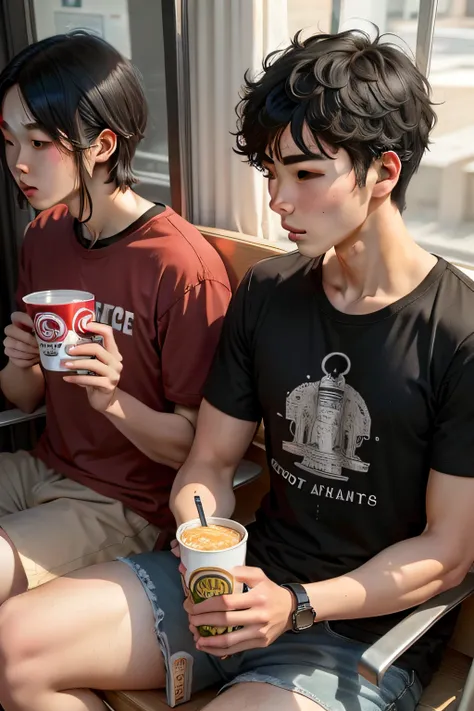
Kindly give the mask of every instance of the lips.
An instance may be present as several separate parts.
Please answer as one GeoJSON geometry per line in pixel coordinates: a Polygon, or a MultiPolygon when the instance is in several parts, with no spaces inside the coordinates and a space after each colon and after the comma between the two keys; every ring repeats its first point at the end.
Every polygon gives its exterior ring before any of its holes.
{"type": "Polygon", "coordinates": [[[19,186],[23,193],[28,196],[28,195],[32,195],[37,189],[36,187],[27,185],[23,181],[19,181],[19,186]]]}
{"type": "Polygon", "coordinates": [[[284,222],[282,222],[282,225],[283,229],[287,230],[289,233],[297,235],[300,234],[306,234],[306,230],[299,230],[290,226],[284,222]]]}

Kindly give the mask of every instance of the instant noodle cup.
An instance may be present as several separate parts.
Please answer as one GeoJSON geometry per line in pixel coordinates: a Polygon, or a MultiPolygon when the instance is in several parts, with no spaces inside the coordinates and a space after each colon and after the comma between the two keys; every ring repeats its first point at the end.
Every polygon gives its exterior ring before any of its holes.
{"type": "MultiPolygon", "coordinates": [[[[214,596],[243,592],[243,584],[236,581],[233,575],[233,569],[237,566],[245,565],[246,550],[248,534],[244,526],[235,521],[218,517],[207,517],[208,527],[202,527],[199,517],[184,523],[178,528],[177,535],[182,563],[186,570],[184,585],[186,592],[196,604],[214,596]]],[[[233,631],[233,627],[215,627],[205,625],[198,628],[201,635],[206,637],[233,631]]]]}
{"type": "MultiPolygon", "coordinates": [[[[74,356],[69,355],[69,349],[75,346],[91,342],[102,342],[101,338],[87,331],[87,327],[90,322],[95,320],[95,296],[88,292],[76,290],[48,290],[31,293],[23,297],[27,312],[33,321],[35,333],[39,348],[42,367],[49,371],[71,372],[63,363],[68,360],[73,360],[74,356]]],[[[83,359],[84,355],[75,357],[83,359]]],[[[83,373],[88,371],[77,371],[83,373]]]]}

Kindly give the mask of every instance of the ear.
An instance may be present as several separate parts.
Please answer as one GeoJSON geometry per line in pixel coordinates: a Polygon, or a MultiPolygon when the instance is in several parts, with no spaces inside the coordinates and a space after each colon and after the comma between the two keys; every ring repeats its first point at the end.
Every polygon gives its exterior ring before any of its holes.
{"type": "Polygon", "coordinates": [[[399,156],[393,151],[388,151],[383,154],[381,158],[374,167],[378,171],[378,176],[372,192],[373,197],[381,198],[385,197],[391,193],[398,181],[401,170],[401,162],[399,156]]]}
{"type": "Polygon", "coordinates": [[[99,135],[91,147],[90,161],[94,164],[100,163],[102,164],[107,162],[114,153],[117,147],[117,136],[111,129],[104,129],[99,135]]]}

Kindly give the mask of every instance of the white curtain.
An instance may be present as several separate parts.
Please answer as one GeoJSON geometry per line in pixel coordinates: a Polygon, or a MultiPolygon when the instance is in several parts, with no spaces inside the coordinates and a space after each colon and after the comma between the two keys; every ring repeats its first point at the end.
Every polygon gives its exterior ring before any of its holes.
{"type": "MultiPolygon", "coordinates": [[[[374,35],[374,23],[383,34],[386,31],[387,17],[387,0],[344,0],[341,4],[341,13],[339,25],[339,31],[344,31],[350,29],[359,29],[368,32],[370,36],[374,35]]],[[[402,0],[402,5],[405,5],[412,0],[402,0]]]]}
{"type": "Polygon", "coordinates": [[[247,165],[232,150],[236,139],[229,133],[236,130],[235,107],[238,101],[245,71],[249,68],[254,75],[261,71],[263,58],[271,51],[288,45],[287,0],[192,0],[188,4],[188,30],[189,36],[192,168],[193,195],[191,216],[194,223],[242,232],[263,239],[269,239],[272,232],[279,224],[279,219],[269,210],[266,182],[260,173],[247,165]]]}

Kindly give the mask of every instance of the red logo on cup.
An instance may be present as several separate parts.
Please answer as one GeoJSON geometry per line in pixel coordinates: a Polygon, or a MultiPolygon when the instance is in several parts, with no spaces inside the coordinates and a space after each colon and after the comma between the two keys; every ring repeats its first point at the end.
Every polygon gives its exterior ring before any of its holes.
{"type": "Polygon", "coordinates": [[[94,320],[95,316],[94,312],[87,308],[83,307],[78,310],[74,315],[72,323],[72,330],[79,335],[85,335],[88,333],[87,326],[90,322],[94,320]]]}
{"type": "Polygon", "coordinates": [[[49,343],[54,342],[63,341],[66,337],[68,330],[66,324],[63,319],[56,314],[43,312],[36,315],[34,322],[34,328],[37,335],[41,340],[49,343]]]}

